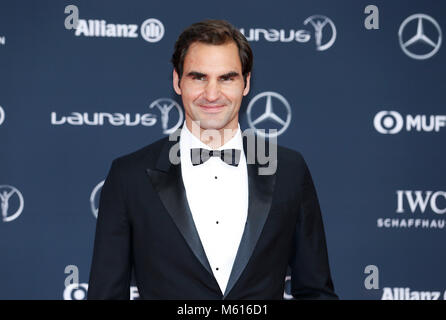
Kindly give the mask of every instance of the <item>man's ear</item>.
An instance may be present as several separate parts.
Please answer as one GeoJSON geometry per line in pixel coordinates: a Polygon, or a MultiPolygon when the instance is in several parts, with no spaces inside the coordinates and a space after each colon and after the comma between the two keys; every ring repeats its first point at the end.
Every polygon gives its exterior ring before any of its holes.
{"type": "Polygon", "coordinates": [[[251,73],[248,73],[247,77],[246,75],[245,87],[243,92],[243,96],[245,96],[249,93],[250,87],[250,81],[251,73]]]}
{"type": "Polygon", "coordinates": [[[176,70],[174,68],[173,73],[173,87],[175,91],[178,95],[181,95],[181,89],[179,85],[179,76],[176,70]]]}

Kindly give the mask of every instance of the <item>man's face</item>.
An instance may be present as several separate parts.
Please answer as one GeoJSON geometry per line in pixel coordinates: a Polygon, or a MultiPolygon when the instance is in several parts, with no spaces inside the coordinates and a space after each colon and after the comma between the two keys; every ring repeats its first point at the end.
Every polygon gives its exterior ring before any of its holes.
{"type": "Polygon", "coordinates": [[[202,129],[236,129],[238,126],[238,114],[243,96],[247,95],[249,91],[250,75],[247,76],[245,88],[242,72],[242,67],[237,46],[233,41],[222,45],[213,45],[196,42],[190,45],[184,61],[182,77],[178,86],[179,74],[174,70],[173,75],[173,82],[174,88],[177,94],[181,95],[186,115],[186,123],[190,129],[192,127],[191,121],[197,122],[202,129]]]}

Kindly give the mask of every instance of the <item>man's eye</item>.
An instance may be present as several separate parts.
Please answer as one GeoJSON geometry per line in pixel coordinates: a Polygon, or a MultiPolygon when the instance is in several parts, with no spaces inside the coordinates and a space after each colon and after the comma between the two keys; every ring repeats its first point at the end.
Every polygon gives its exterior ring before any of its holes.
{"type": "Polygon", "coordinates": [[[225,77],[220,79],[225,82],[226,82],[234,80],[234,78],[232,77],[225,77]]]}
{"type": "Polygon", "coordinates": [[[196,80],[202,81],[206,80],[205,76],[194,76],[193,79],[196,80]]]}

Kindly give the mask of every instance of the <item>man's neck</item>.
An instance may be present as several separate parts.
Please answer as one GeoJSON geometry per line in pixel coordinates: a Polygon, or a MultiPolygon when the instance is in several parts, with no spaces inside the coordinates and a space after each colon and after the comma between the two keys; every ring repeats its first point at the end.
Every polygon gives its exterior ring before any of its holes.
{"type": "Polygon", "coordinates": [[[211,148],[216,149],[220,147],[225,144],[235,136],[238,130],[238,122],[235,122],[236,126],[227,127],[220,129],[205,129],[200,127],[196,122],[190,121],[186,121],[186,125],[190,132],[202,142],[211,148]]]}

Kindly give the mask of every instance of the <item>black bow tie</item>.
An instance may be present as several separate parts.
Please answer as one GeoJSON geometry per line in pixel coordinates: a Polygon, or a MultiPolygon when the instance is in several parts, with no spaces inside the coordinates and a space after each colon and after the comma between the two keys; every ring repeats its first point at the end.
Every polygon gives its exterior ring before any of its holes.
{"type": "Polygon", "coordinates": [[[191,148],[191,161],[194,166],[202,164],[208,160],[213,156],[218,157],[227,164],[233,166],[238,166],[241,154],[241,150],[237,149],[212,150],[202,148],[191,148]]]}

